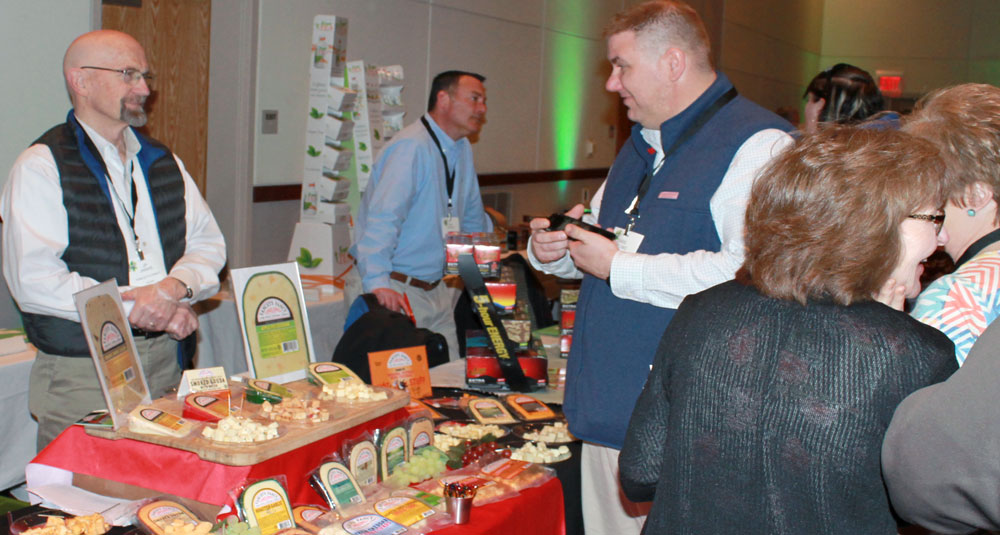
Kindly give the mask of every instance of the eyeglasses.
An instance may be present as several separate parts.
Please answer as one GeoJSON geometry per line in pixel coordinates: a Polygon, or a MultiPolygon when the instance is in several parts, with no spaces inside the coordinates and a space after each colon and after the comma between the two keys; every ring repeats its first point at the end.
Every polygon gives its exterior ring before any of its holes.
{"type": "Polygon", "coordinates": [[[935,228],[936,233],[940,234],[945,218],[945,214],[910,214],[906,218],[925,221],[929,221],[933,223],[935,228]]]}
{"type": "Polygon", "coordinates": [[[152,73],[139,71],[138,69],[133,68],[117,69],[94,66],[82,66],[81,69],[86,69],[99,70],[119,73],[122,75],[123,81],[131,85],[135,85],[142,79],[146,80],[147,85],[151,84],[155,77],[152,73]]]}

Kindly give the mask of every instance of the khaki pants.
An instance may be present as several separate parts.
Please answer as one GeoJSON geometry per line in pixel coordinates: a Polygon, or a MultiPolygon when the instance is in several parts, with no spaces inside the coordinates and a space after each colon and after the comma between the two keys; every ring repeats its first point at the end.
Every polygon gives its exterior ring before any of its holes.
{"type": "MultiPolygon", "coordinates": [[[[93,410],[107,408],[92,358],[76,358],[53,355],[39,350],[31,370],[29,385],[29,409],[38,422],[37,449],[41,450],[65,429],[93,410]]],[[[151,339],[137,337],[135,341],[152,399],[160,397],[178,386],[181,375],[176,356],[178,343],[165,334],[151,339]]]]}

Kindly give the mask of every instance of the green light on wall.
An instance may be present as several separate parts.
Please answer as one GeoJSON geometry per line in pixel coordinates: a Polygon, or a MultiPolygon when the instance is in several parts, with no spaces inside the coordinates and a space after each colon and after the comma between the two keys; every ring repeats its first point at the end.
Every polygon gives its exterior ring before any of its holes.
{"type": "MultiPolygon", "coordinates": [[[[552,138],[556,169],[573,169],[576,165],[576,156],[581,134],[580,130],[583,114],[587,112],[583,108],[584,92],[586,84],[592,84],[592,80],[587,80],[585,76],[586,67],[585,44],[584,40],[553,32],[548,57],[552,78],[550,100],[552,104],[552,138]]],[[[581,9],[577,12],[583,16],[585,10],[581,9]]]]}

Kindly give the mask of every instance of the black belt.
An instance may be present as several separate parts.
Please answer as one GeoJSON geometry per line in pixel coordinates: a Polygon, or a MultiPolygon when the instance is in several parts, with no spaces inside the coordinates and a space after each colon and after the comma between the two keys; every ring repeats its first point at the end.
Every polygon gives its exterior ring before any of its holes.
{"type": "Polygon", "coordinates": [[[153,332],[133,327],[131,330],[134,338],[142,337],[148,339],[156,338],[166,333],[163,331],[159,331],[153,332]]]}
{"type": "Polygon", "coordinates": [[[415,287],[427,291],[433,290],[441,281],[441,278],[433,282],[428,282],[414,278],[399,272],[392,271],[389,276],[392,279],[415,287]]]}

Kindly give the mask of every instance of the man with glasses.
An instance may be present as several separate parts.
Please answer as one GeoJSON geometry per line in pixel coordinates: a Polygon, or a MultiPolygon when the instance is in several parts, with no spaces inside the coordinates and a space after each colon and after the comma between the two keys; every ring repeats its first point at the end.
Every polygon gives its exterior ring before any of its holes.
{"type": "Polygon", "coordinates": [[[29,406],[39,423],[37,447],[41,449],[74,421],[105,404],[72,295],[111,278],[117,280],[152,397],[157,398],[179,383],[181,355],[191,356],[198,320],[191,304],[215,293],[219,286],[218,274],[226,262],[225,241],[214,218],[180,159],[159,142],[145,137],[134,129],[147,123],[144,105],[152,76],[143,49],[135,39],[121,32],[102,30],[84,34],[71,43],[64,57],[63,71],[72,106],[65,122],[48,130],[17,158],[0,197],[0,215],[3,219],[3,274],[20,312],[28,338],[38,349],[29,384],[29,406]]]}

